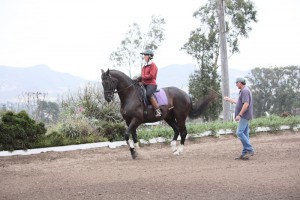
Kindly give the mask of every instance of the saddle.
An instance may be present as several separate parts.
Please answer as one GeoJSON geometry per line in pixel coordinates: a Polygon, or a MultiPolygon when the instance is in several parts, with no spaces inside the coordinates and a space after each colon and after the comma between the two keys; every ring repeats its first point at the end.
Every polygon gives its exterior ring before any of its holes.
{"type": "MultiPolygon", "coordinates": [[[[156,99],[159,106],[166,105],[168,105],[168,101],[167,96],[164,90],[162,89],[157,89],[153,94],[156,99]]],[[[152,107],[151,103],[149,101],[146,96],[146,89],[142,83],[139,87],[139,91],[141,98],[142,96],[142,100],[144,103],[145,107],[152,107]]]]}

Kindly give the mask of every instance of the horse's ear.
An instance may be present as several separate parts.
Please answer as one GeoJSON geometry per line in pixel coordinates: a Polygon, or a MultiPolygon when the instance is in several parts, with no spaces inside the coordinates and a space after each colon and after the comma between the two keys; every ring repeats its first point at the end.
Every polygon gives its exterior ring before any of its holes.
{"type": "Polygon", "coordinates": [[[109,76],[109,67],[106,73],[107,76],[109,76]]]}
{"type": "Polygon", "coordinates": [[[101,69],[101,72],[102,74],[105,73],[103,69],[101,69]]]}

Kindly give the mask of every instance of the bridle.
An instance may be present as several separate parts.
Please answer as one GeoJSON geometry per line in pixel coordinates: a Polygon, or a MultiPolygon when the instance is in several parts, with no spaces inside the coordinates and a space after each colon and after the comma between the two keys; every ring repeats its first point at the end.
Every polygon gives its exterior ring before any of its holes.
{"type": "Polygon", "coordinates": [[[115,84],[114,80],[112,80],[110,75],[107,76],[102,78],[105,82],[106,83],[108,83],[108,85],[106,85],[106,89],[107,87],[106,91],[104,87],[104,94],[111,93],[113,94],[116,86],[116,82],[115,84]]]}
{"type": "Polygon", "coordinates": [[[134,86],[134,85],[133,81],[131,84],[120,90],[116,90],[117,82],[112,79],[111,76],[112,75],[106,75],[106,77],[103,77],[104,81],[109,83],[108,85],[108,89],[106,90],[104,90],[104,94],[108,94],[106,93],[111,94],[109,93],[113,94],[121,92],[125,90],[126,90],[132,86],[134,86]]]}

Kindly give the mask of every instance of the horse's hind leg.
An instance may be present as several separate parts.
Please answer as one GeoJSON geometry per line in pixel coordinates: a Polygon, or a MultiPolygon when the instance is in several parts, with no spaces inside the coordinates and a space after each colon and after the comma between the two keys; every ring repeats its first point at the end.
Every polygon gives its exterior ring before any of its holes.
{"type": "Polygon", "coordinates": [[[179,129],[177,125],[177,123],[175,119],[176,118],[171,118],[173,119],[165,119],[165,120],[169,126],[171,126],[174,132],[174,134],[173,138],[171,142],[171,147],[173,152],[175,152],[177,150],[176,143],[177,140],[179,135],[179,129]]]}
{"type": "Polygon", "coordinates": [[[185,127],[185,122],[181,122],[183,123],[178,123],[179,130],[181,139],[179,148],[173,153],[176,155],[182,154],[183,152],[184,145],[187,134],[186,125],[185,127]]]}

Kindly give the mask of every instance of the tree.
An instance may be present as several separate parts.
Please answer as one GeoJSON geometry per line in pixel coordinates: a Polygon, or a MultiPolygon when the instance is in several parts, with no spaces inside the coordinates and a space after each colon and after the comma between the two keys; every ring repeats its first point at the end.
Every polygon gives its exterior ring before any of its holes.
{"type": "Polygon", "coordinates": [[[115,51],[110,54],[110,60],[113,64],[114,67],[120,67],[124,68],[129,71],[129,76],[132,77],[132,67],[139,67],[142,65],[140,57],[140,53],[145,49],[157,50],[160,45],[161,41],[163,41],[165,37],[164,30],[165,20],[156,16],[152,16],[151,21],[149,25],[148,31],[146,33],[142,33],[138,24],[134,23],[129,27],[129,30],[126,34],[125,39],[121,41],[121,45],[115,51]]]}
{"type": "Polygon", "coordinates": [[[250,83],[253,96],[254,108],[254,113],[256,117],[264,116],[266,112],[273,114],[280,114],[284,112],[288,112],[294,114],[299,114],[300,106],[300,66],[288,66],[286,67],[256,68],[252,70],[250,74],[247,78],[250,83]]]}
{"type": "Polygon", "coordinates": [[[51,123],[55,123],[58,121],[59,113],[60,112],[58,103],[54,102],[46,101],[38,101],[37,104],[37,109],[39,112],[39,117],[40,121],[47,124],[51,123]]]}
{"type": "MultiPolygon", "coordinates": [[[[202,70],[196,70],[194,74],[190,75],[189,88],[189,93],[192,94],[192,98],[198,100],[200,99],[207,94],[214,92],[215,92],[219,93],[220,87],[220,81],[216,72],[209,72],[202,70]],[[209,76],[210,73],[213,77],[209,76]],[[207,85],[202,85],[205,83],[207,85]]],[[[210,107],[211,108],[203,113],[203,117],[204,121],[216,120],[219,118],[219,114],[222,109],[221,102],[220,104],[221,98],[220,94],[219,97],[218,101],[214,101],[210,107]]]]}
{"type": "MultiPolygon", "coordinates": [[[[216,87],[219,78],[212,73],[216,73],[218,67],[217,63],[219,58],[219,51],[220,47],[219,42],[219,26],[217,21],[218,19],[216,11],[217,7],[217,0],[210,1],[200,8],[192,15],[200,20],[201,24],[196,30],[191,32],[190,37],[187,43],[185,43],[182,49],[186,51],[190,55],[196,59],[199,66],[199,70],[203,72],[209,72],[207,73],[200,73],[198,82],[209,80],[200,76],[205,76],[215,78],[215,80],[211,80],[210,82],[214,81],[216,87]],[[208,68],[205,70],[201,68],[208,68]]],[[[248,33],[251,31],[250,22],[256,22],[256,12],[251,1],[239,0],[227,0],[225,3],[225,11],[226,19],[225,23],[227,39],[227,43],[229,47],[229,52],[232,54],[239,52],[239,45],[238,41],[239,37],[248,37],[248,33]]],[[[210,86],[209,82],[204,82],[198,86],[210,86]]],[[[219,92],[220,88],[214,88],[219,92]]],[[[225,77],[221,77],[222,81],[225,77]]],[[[221,98],[219,102],[221,105],[221,98]]],[[[189,92],[194,96],[196,95],[189,92]]]]}
{"type": "Polygon", "coordinates": [[[43,113],[42,113],[44,108],[43,107],[46,97],[48,94],[49,93],[37,92],[26,92],[19,96],[21,103],[24,103],[22,104],[26,105],[26,109],[25,109],[30,116],[35,120],[37,121],[41,121],[41,120],[43,113]]]}

